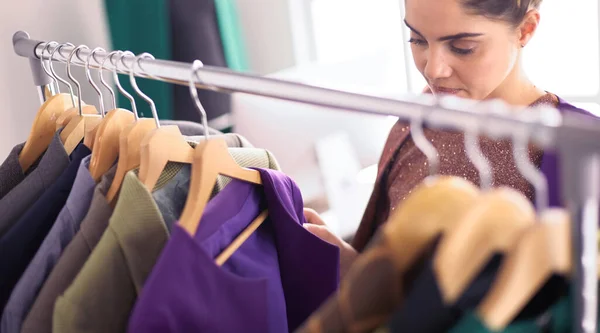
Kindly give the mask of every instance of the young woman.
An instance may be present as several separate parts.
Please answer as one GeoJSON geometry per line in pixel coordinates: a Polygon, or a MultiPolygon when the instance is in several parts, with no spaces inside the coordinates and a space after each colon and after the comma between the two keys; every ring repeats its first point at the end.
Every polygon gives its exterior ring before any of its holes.
{"type": "MultiPolygon", "coordinates": [[[[426,92],[436,95],[449,94],[476,100],[501,99],[510,104],[522,106],[545,104],[557,107],[562,110],[583,113],[554,95],[539,88],[527,78],[521,60],[523,51],[534,36],[540,21],[539,8],[542,0],[405,0],[406,10],[405,24],[411,30],[410,41],[415,64],[427,82],[426,92]]],[[[379,164],[379,170],[375,187],[359,229],[351,245],[333,235],[314,211],[306,209],[307,229],[323,239],[341,247],[341,271],[342,276],[359,252],[363,250],[380,225],[384,223],[394,209],[428,174],[425,156],[417,149],[412,141],[408,124],[399,121],[391,130],[379,164]]],[[[460,176],[479,184],[478,174],[464,151],[464,138],[462,134],[445,131],[425,129],[426,137],[434,144],[440,157],[440,174],[460,176]]],[[[495,141],[481,137],[480,146],[493,167],[494,186],[509,186],[519,190],[532,199],[534,194],[530,185],[517,170],[512,155],[512,149],[509,141],[495,141]]],[[[531,160],[543,170],[551,183],[551,204],[559,204],[556,183],[556,157],[530,145],[529,153],[531,160]]]]}

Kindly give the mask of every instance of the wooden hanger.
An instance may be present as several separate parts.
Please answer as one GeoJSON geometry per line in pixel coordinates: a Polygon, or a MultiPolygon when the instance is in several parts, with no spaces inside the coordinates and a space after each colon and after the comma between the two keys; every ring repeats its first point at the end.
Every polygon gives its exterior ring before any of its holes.
{"type": "MultiPolygon", "coordinates": [[[[19,164],[25,173],[39,158],[47,149],[55,133],[55,122],[58,117],[68,109],[74,106],[74,100],[71,95],[59,93],[53,96],[49,96],[49,90],[45,90],[45,94],[47,99],[38,110],[33,123],[31,130],[23,148],[19,155],[19,164]]],[[[42,55],[51,45],[56,45],[55,49],[51,52],[49,64],[51,72],[47,69],[44,63],[44,56],[40,57],[41,66],[48,75],[57,83],[60,78],[56,76],[53,70],[52,63],[53,56],[64,44],[59,45],[55,42],[48,42],[42,51],[42,55]]],[[[65,82],[70,86],[67,82],[61,79],[61,82],[65,82]]]]}
{"type": "Polygon", "coordinates": [[[76,115],[70,119],[68,123],[60,133],[60,137],[67,153],[70,155],[81,141],[88,142],[88,148],[93,149],[89,144],[89,133],[90,128],[95,128],[100,123],[102,119],[93,105],[87,105],[82,108],[82,115],[79,115],[78,109],[76,115]],[[85,136],[87,132],[88,137],[85,136]]]}
{"type": "Polygon", "coordinates": [[[479,189],[469,181],[458,177],[438,176],[426,178],[397,208],[384,227],[384,235],[398,255],[394,257],[397,267],[402,271],[408,270],[434,240],[439,236],[446,233],[454,228],[464,214],[471,209],[479,195],[479,189]]]}
{"type": "Polygon", "coordinates": [[[434,269],[444,300],[450,304],[454,303],[463,293],[468,286],[489,261],[495,253],[507,252],[516,242],[526,229],[535,222],[535,211],[531,203],[524,195],[517,191],[509,188],[500,188],[484,193],[461,219],[456,226],[441,242],[437,250],[434,262],[434,269]]]}
{"type": "Polygon", "coordinates": [[[528,228],[519,241],[506,258],[490,291],[477,309],[479,315],[489,328],[500,331],[510,323],[544,285],[552,275],[570,276],[572,269],[571,225],[568,212],[560,208],[543,212],[540,222],[528,228]]]}
{"type": "MultiPolygon", "coordinates": [[[[56,130],[62,129],[63,128],[75,117],[79,115],[79,111],[78,107],[71,107],[65,111],[60,115],[56,121],[56,130]]],[[[85,114],[92,114],[91,111],[93,110],[84,107],[87,106],[85,102],[82,102],[82,112],[85,114]]],[[[94,110],[94,115],[98,113],[94,110]]]]}
{"type": "Polygon", "coordinates": [[[127,110],[118,108],[107,113],[104,119],[98,126],[96,135],[94,139],[93,148],[89,169],[92,177],[97,183],[101,177],[107,172],[117,159],[119,151],[119,137],[121,132],[134,121],[133,113],[127,110]]]}
{"type": "MultiPolygon", "coordinates": [[[[255,184],[262,184],[260,173],[256,170],[244,168],[237,164],[228,151],[226,142],[222,139],[209,139],[207,134],[207,139],[196,146],[193,156],[192,171],[190,179],[190,190],[179,223],[193,238],[195,235],[205,208],[208,202],[219,175],[223,175],[255,184]]],[[[203,66],[201,61],[197,60],[192,63],[192,74],[189,81],[189,89],[196,106],[202,117],[202,123],[208,134],[207,115],[199,99],[194,79],[201,81],[196,71],[203,66]]],[[[267,213],[264,213],[264,219],[262,213],[242,234],[240,240],[250,234],[259,227],[266,217],[267,213]]],[[[222,253],[221,261],[229,257],[242,243],[234,241],[232,245],[222,253]]]]}
{"type": "Polygon", "coordinates": [[[156,129],[155,121],[151,118],[141,118],[128,126],[122,131],[119,140],[119,158],[116,171],[115,176],[107,193],[107,199],[111,204],[115,203],[118,193],[120,189],[126,173],[136,168],[140,167],[141,159],[141,148],[142,142],[147,134],[156,129]]]}
{"type": "Polygon", "coordinates": [[[215,262],[218,266],[222,266],[234,253],[260,226],[266,219],[268,215],[268,210],[265,210],[260,213],[258,217],[253,220],[240,234],[236,237],[232,243],[217,256],[215,262]]]}
{"type": "Polygon", "coordinates": [[[193,154],[192,173],[190,179],[190,191],[179,223],[191,236],[195,235],[197,229],[201,218],[217,180],[218,175],[222,175],[256,184],[262,184],[262,180],[258,171],[241,167],[235,161],[228,152],[226,142],[222,139],[208,139],[198,144],[193,154]]]}
{"type": "Polygon", "coordinates": [[[143,140],[141,145],[139,178],[149,191],[153,190],[161,174],[168,162],[175,162],[192,164],[193,161],[194,149],[190,146],[181,133],[178,127],[174,125],[162,126],[151,131],[143,140]]]}
{"type": "Polygon", "coordinates": [[[51,142],[56,130],[56,119],[66,110],[72,106],[70,95],[62,93],[51,97],[43,103],[35,117],[32,127],[26,142],[22,150],[19,155],[19,164],[25,173],[39,158],[46,150],[51,142]]]}

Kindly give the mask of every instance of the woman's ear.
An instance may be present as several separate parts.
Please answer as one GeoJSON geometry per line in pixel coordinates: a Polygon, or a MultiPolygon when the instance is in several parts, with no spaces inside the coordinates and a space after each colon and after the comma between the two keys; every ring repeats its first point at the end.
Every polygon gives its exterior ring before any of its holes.
{"type": "Polygon", "coordinates": [[[518,29],[519,31],[519,39],[518,41],[521,47],[525,47],[529,42],[535,33],[539,25],[540,19],[540,12],[536,9],[530,9],[526,14],[521,24],[518,29]]]}

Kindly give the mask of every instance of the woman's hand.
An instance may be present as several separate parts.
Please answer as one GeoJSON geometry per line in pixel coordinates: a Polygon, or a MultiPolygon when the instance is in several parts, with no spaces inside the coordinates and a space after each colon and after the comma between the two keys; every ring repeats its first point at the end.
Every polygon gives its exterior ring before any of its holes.
{"type": "Polygon", "coordinates": [[[312,209],[304,208],[304,215],[307,221],[304,226],[307,230],[323,240],[340,248],[340,275],[342,279],[358,255],[357,251],[349,244],[335,235],[326,225],[317,212],[312,209]]]}

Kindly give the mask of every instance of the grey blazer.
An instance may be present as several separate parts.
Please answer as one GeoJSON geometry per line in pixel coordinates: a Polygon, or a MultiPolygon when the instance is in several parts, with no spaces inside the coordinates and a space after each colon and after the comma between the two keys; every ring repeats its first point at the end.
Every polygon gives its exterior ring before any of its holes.
{"type": "Polygon", "coordinates": [[[4,235],[39,197],[48,189],[61,174],[68,165],[70,161],[69,157],[59,137],[59,132],[56,132],[54,137],[47,150],[41,159],[38,166],[0,200],[0,237],[4,235]]]}

